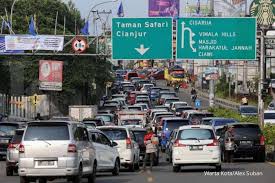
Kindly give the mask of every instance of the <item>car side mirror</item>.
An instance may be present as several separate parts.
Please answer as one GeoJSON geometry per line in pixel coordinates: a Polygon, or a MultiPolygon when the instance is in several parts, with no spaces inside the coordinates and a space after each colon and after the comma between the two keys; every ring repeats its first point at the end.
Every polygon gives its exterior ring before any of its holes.
{"type": "Polygon", "coordinates": [[[111,144],[112,147],[116,147],[118,144],[117,143],[113,141],[111,144]]]}

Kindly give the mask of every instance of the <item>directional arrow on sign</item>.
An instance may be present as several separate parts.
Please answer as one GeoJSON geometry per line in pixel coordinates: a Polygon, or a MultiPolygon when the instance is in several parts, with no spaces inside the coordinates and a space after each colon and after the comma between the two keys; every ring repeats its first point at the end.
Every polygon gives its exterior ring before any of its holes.
{"type": "Polygon", "coordinates": [[[142,55],[143,55],[151,48],[144,48],[144,45],[142,44],[141,43],[140,48],[136,48],[134,49],[142,55]]]}

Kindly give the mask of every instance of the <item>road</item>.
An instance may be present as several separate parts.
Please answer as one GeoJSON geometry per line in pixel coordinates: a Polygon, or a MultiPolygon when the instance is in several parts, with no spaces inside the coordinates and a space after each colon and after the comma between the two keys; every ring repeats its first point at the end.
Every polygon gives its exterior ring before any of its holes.
{"type": "MultiPolygon", "coordinates": [[[[112,176],[111,173],[98,173],[96,183],[177,183],[181,182],[188,183],[212,183],[216,182],[229,183],[257,183],[261,182],[266,183],[273,183],[275,179],[275,163],[257,163],[247,160],[237,161],[233,163],[222,163],[222,172],[217,172],[211,167],[183,167],[181,172],[177,173],[172,172],[172,165],[165,161],[165,156],[166,155],[162,154],[159,166],[153,168],[153,172],[151,173],[147,172],[143,173],[139,172],[129,172],[123,169],[122,170],[119,176],[112,176]]],[[[19,182],[19,176],[5,177],[5,162],[1,160],[0,165],[0,183],[14,183],[19,182]]],[[[183,100],[191,104],[190,94],[187,90],[181,89],[179,93],[179,97],[183,100]]],[[[209,105],[207,99],[199,98],[202,102],[202,107],[206,109],[209,105]]],[[[60,179],[53,182],[57,183],[65,183],[65,180],[60,179]]],[[[158,86],[165,86],[165,82],[158,82],[158,86]]],[[[83,179],[83,182],[87,183],[87,179],[83,179]]]]}
{"type": "MultiPolygon", "coordinates": [[[[187,102],[189,105],[194,106],[194,105],[191,99],[190,91],[187,89],[180,88],[180,90],[178,94],[178,95],[180,99],[181,100],[187,102]]],[[[207,99],[200,97],[196,98],[199,99],[201,102],[201,109],[207,109],[209,106],[209,101],[207,99]]],[[[172,92],[173,90],[173,88],[172,87],[168,87],[166,86],[166,82],[164,81],[157,81],[157,86],[165,88],[169,88],[172,92]]]]}
{"type": "MultiPolygon", "coordinates": [[[[229,164],[222,164],[222,172],[220,172],[220,175],[205,175],[206,172],[210,173],[215,174],[213,167],[184,167],[181,172],[177,173],[172,172],[172,165],[162,160],[159,166],[153,168],[153,173],[144,172],[146,173],[136,172],[128,172],[123,169],[119,176],[113,176],[109,173],[99,173],[97,177],[96,183],[176,183],[180,182],[189,183],[201,183],[199,182],[208,183],[218,182],[227,183],[257,183],[261,182],[266,183],[273,183],[275,178],[275,164],[263,163],[256,163],[247,161],[237,162],[229,164]],[[233,176],[232,173],[239,174],[233,176]],[[246,174],[250,173],[251,175],[246,174]]],[[[19,182],[19,176],[5,177],[5,163],[3,160],[0,164],[1,169],[0,174],[0,183],[14,183],[19,182]]],[[[67,181],[60,179],[53,182],[63,183],[67,181]]],[[[87,182],[87,179],[83,179],[83,182],[87,182]]]]}

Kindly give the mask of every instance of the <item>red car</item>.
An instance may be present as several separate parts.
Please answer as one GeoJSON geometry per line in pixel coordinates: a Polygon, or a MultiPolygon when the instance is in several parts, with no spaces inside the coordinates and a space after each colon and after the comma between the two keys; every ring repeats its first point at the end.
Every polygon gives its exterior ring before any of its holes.
{"type": "Polygon", "coordinates": [[[164,71],[162,70],[158,71],[156,71],[156,72],[150,75],[150,77],[152,77],[156,80],[164,80],[164,71]]]}

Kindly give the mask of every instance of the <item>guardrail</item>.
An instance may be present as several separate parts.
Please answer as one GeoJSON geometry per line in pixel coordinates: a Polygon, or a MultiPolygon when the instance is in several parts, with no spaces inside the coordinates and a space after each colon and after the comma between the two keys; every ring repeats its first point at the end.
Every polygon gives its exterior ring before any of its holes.
{"type": "MultiPolygon", "coordinates": [[[[224,108],[229,108],[237,111],[240,105],[240,104],[228,100],[215,97],[214,101],[215,105],[217,105],[224,108]]],[[[197,92],[199,96],[204,98],[208,100],[209,98],[209,97],[208,93],[198,90],[197,91],[197,92]]]]}

